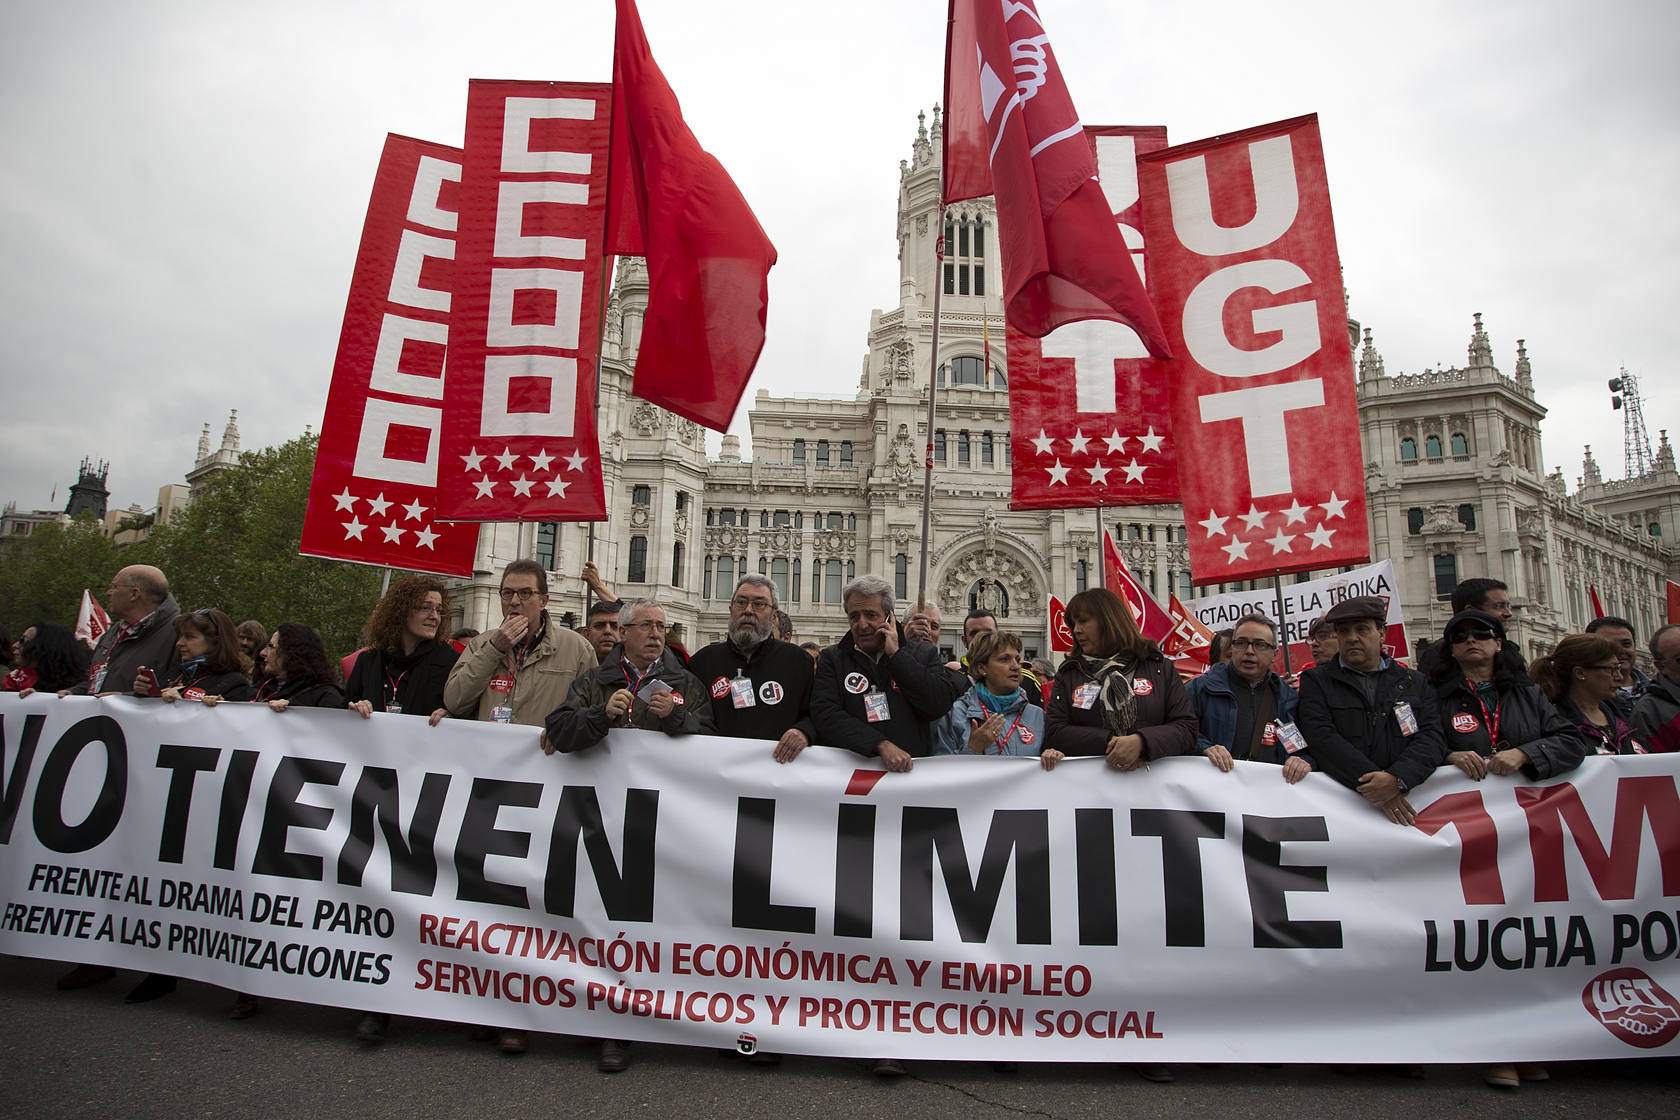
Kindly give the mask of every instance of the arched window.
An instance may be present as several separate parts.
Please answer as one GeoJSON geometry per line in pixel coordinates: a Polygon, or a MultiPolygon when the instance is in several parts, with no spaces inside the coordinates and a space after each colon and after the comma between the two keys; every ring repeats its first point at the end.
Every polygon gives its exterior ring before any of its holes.
{"type": "Polygon", "coordinates": [[[1400,457],[1402,461],[1415,461],[1418,457],[1416,440],[1411,437],[1406,437],[1401,440],[1400,449],[1400,457]]]}
{"type": "Polygon", "coordinates": [[[1458,433],[1453,433],[1451,437],[1451,448],[1453,456],[1463,456],[1469,454],[1468,440],[1464,433],[1460,432],[1458,433]]]}
{"type": "Polygon", "coordinates": [[[1408,532],[1414,535],[1420,533],[1424,522],[1423,510],[1419,507],[1411,507],[1407,511],[1408,532]]]}
{"type": "Polygon", "coordinates": [[[951,365],[952,385],[957,386],[985,387],[986,382],[985,364],[981,358],[973,356],[961,356],[953,359],[951,365]]]}
{"type": "Polygon", "coordinates": [[[1430,435],[1426,437],[1425,446],[1425,453],[1428,458],[1440,458],[1443,454],[1443,446],[1441,438],[1437,435],[1430,435]]]}
{"type": "Polygon", "coordinates": [[[848,531],[856,531],[856,515],[850,512],[847,516],[846,527],[848,531]]]}
{"type": "Polygon", "coordinates": [[[969,610],[988,610],[1001,619],[1009,614],[1009,602],[1008,593],[1002,582],[995,580],[981,579],[972,584],[968,596],[969,610]]]}

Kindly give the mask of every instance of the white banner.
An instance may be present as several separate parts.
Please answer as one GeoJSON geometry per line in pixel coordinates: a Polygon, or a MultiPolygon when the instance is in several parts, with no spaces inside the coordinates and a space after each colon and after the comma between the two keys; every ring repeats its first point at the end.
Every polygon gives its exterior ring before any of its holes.
{"type": "MultiPolygon", "coordinates": [[[[1298,583],[1284,583],[1282,587],[1283,610],[1279,619],[1278,591],[1274,586],[1184,600],[1183,605],[1212,631],[1233,627],[1238,619],[1249,613],[1259,613],[1281,624],[1283,642],[1289,646],[1289,666],[1296,671],[1313,663],[1307,641],[1311,623],[1345,598],[1374,595],[1385,600],[1387,611],[1385,653],[1410,663],[1410,651],[1392,561],[1386,560],[1331,576],[1298,583]]],[[[1284,658],[1281,648],[1273,668],[1284,672],[1284,658]]]]}
{"type": "Polygon", "coordinates": [[[1420,823],[1402,829],[1320,774],[1286,786],[1275,767],[1242,763],[1224,775],[1199,758],[1168,759],[1133,774],[1080,758],[1045,774],[1031,759],[922,758],[910,775],[888,775],[849,752],[814,747],[789,766],[772,762],[769,743],[614,732],[603,748],[545,758],[532,729],[307,710],[112,699],[0,698],[0,952],[176,974],[263,996],[532,1030],[806,1054],[992,1060],[1467,1062],[1677,1054],[1676,898],[1680,893],[1680,757],[1594,758],[1561,782],[1469,781],[1448,768],[1412,793],[1420,823]]]}

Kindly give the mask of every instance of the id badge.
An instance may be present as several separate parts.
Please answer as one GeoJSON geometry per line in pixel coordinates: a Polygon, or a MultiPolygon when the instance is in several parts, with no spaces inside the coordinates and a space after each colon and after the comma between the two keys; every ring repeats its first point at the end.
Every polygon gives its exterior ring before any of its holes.
{"type": "Polygon", "coordinates": [[[491,713],[491,717],[492,721],[500,723],[511,723],[512,717],[512,710],[511,706],[503,705],[492,706],[491,713]]]}
{"type": "Polygon", "coordinates": [[[1416,733],[1419,729],[1419,725],[1412,708],[1408,701],[1397,701],[1393,709],[1403,735],[1410,736],[1416,733]]]}
{"type": "Polygon", "coordinates": [[[1087,682],[1076,687],[1073,692],[1072,699],[1075,706],[1084,710],[1091,710],[1100,692],[1100,685],[1095,682],[1087,682]]]}
{"type": "Polygon", "coordinates": [[[756,706],[756,701],[753,682],[745,677],[738,676],[729,681],[729,686],[733,707],[737,710],[756,706]]]}
{"type": "Polygon", "coordinates": [[[866,710],[866,715],[869,722],[881,722],[890,719],[890,713],[888,699],[885,693],[879,690],[874,690],[863,697],[866,710]]]}
{"type": "Polygon", "coordinates": [[[403,711],[402,705],[398,702],[394,700],[385,706],[385,712],[392,714],[401,714],[403,711]]]}
{"type": "Polygon", "coordinates": [[[1303,735],[1292,721],[1279,721],[1277,725],[1278,733],[1287,752],[1292,755],[1307,749],[1308,745],[1303,735]]]}

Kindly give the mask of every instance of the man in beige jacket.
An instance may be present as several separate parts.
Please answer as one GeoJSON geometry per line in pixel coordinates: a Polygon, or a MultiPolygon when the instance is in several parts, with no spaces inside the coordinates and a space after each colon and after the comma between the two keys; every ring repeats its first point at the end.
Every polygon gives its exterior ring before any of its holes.
{"type": "Polygon", "coordinates": [[[452,713],[481,720],[541,727],[547,715],[564,701],[575,678],[598,664],[591,643],[547,615],[547,574],[536,561],[524,559],[511,562],[504,571],[499,591],[504,618],[500,626],[471,639],[451,672],[444,691],[444,704],[452,713]]]}

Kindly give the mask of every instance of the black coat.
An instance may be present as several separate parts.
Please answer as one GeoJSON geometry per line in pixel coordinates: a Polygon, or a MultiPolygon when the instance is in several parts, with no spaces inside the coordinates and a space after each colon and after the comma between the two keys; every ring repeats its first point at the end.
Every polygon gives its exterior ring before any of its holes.
{"type": "Polygon", "coordinates": [[[1530,779],[1544,779],[1573,770],[1588,751],[1588,744],[1577,729],[1552,705],[1538,685],[1528,681],[1502,682],[1497,701],[1499,744],[1492,745],[1483,704],[1462,675],[1456,675],[1436,686],[1440,718],[1447,753],[1471,751],[1488,758],[1498,750],[1519,748],[1529,760],[1521,770],[1530,779]]]}
{"type": "Polygon", "coordinates": [[[160,681],[161,688],[178,688],[185,696],[190,688],[198,694],[192,698],[205,695],[216,696],[228,701],[241,702],[251,699],[255,694],[255,690],[246,676],[236,670],[213,672],[201,669],[190,674],[179,672],[169,681],[160,681]]]}
{"type": "MultiPolygon", "coordinates": [[[[1138,664],[1133,678],[1138,717],[1136,732],[1145,741],[1141,756],[1145,760],[1196,753],[1198,723],[1184,685],[1172,664],[1158,654],[1138,664]]],[[[1045,749],[1055,749],[1068,756],[1105,756],[1110,735],[1104,722],[1100,698],[1088,709],[1074,705],[1074,690],[1093,679],[1077,657],[1068,657],[1058,671],[1046,709],[1045,749]]]]}
{"type": "Polygon", "coordinates": [[[718,735],[752,739],[777,740],[789,729],[799,729],[811,743],[817,740],[809,712],[814,673],[812,660],[803,648],[771,638],[757,647],[746,657],[728,640],[710,644],[693,655],[686,668],[710,694],[713,722],[718,735]],[[736,708],[729,683],[739,673],[753,684],[753,705],[736,708]]]}
{"type": "Polygon", "coordinates": [[[395,696],[403,714],[429,715],[444,706],[443,693],[449,674],[461,654],[449,642],[434,639],[431,649],[406,674],[391,670],[389,655],[377,648],[365,649],[357,658],[347,678],[344,693],[348,705],[365,699],[371,703],[373,711],[384,712],[391,697],[392,683],[396,681],[395,696]]]}
{"type": "Polygon", "coordinates": [[[1425,781],[1444,761],[1446,751],[1435,691],[1422,674],[1393,662],[1375,674],[1375,702],[1368,701],[1357,673],[1337,660],[1306,673],[1301,678],[1297,722],[1319,768],[1349,788],[1356,789],[1362,774],[1386,769],[1409,790],[1425,781]],[[1402,700],[1410,705],[1419,728],[1411,735],[1404,734],[1394,707],[1402,700]]]}
{"type": "Polygon", "coordinates": [[[865,756],[878,756],[880,743],[887,740],[913,757],[927,757],[933,745],[930,724],[944,717],[973,683],[946,665],[937,647],[927,643],[906,641],[901,624],[899,628],[899,650],[890,657],[876,659],[858,650],[850,633],[820,654],[813,684],[811,714],[820,744],[843,747],[865,756]],[[887,696],[889,719],[870,723],[864,696],[879,689],[887,696]]]}
{"type": "Polygon", "coordinates": [[[268,676],[251,699],[256,702],[283,699],[291,706],[342,709],[347,708],[347,702],[341,690],[334,683],[297,678],[283,681],[268,676]]]}

